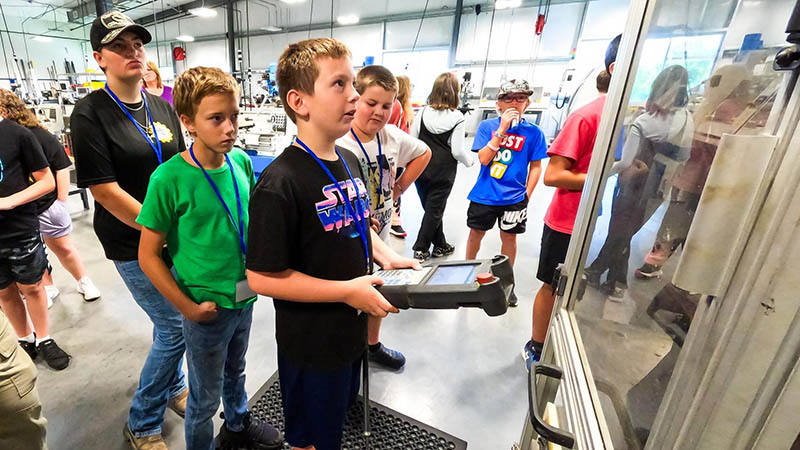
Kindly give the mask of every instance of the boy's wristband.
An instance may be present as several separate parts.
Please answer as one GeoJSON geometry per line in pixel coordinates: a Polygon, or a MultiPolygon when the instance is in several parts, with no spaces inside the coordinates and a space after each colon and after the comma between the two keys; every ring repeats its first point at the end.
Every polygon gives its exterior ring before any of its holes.
{"type": "Polygon", "coordinates": [[[497,151],[499,151],[499,146],[492,146],[491,141],[487,143],[487,147],[496,152],[497,151]]]}
{"type": "Polygon", "coordinates": [[[494,137],[497,137],[503,139],[506,137],[506,134],[502,132],[496,131],[494,135],[494,137]]]}

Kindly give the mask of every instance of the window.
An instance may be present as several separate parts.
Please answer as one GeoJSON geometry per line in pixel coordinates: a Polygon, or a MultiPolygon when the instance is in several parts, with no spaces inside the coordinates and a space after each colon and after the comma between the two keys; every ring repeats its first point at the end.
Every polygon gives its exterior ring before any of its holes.
{"type": "Polygon", "coordinates": [[[403,75],[409,76],[413,87],[411,95],[412,100],[424,102],[430,92],[436,77],[448,69],[447,65],[449,53],[449,49],[435,49],[431,50],[418,50],[414,52],[407,51],[395,52],[383,52],[383,65],[393,72],[396,76],[403,75]]]}
{"type": "Polygon", "coordinates": [[[652,85],[655,79],[662,70],[672,65],[680,65],[686,68],[689,75],[689,88],[691,93],[709,77],[719,52],[724,33],[711,34],[692,36],[682,36],[659,38],[649,38],[645,42],[638,71],[631,98],[631,103],[639,106],[647,100],[652,85]]]}

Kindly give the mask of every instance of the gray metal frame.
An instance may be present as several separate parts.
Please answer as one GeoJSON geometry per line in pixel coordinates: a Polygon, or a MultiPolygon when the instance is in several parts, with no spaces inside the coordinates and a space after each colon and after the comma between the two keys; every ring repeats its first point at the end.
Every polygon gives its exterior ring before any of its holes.
{"type": "MultiPolygon", "coordinates": [[[[542,361],[555,363],[565,372],[560,387],[568,412],[573,412],[565,426],[576,435],[576,449],[589,450],[611,449],[609,436],[597,396],[589,382],[592,378],[588,365],[581,363],[586,360],[583,347],[573,314],[565,303],[577,286],[573,277],[568,277],[563,295],[558,298],[554,307],[550,330],[545,343],[542,361]]],[[[616,148],[618,123],[623,120],[628,98],[633,87],[632,81],[654,8],[654,0],[632,0],[611,83],[601,121],[586,182],[577,216],[591,219],[576,222],[573,236],[585,236],[594,226],[596,202],[605,186],[605,177],[613,163],[614,153],[612,149],[616,148]]],[[[586,257],[585,242],[580,239],[572,239],[562,274],[575,274],[586,257]]],[[[539,410],[543,410],[546,402],[555,397],[553,384],[540,384],[537,397],[540,401],[539,410]]],[[[531,438],[534,434],[528,415],[520,441],[521,450],[531,449],[531,438]]]]}

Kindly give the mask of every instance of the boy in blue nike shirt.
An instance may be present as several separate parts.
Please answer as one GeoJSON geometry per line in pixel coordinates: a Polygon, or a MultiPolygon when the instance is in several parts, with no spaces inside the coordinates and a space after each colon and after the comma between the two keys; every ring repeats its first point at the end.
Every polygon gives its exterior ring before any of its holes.
{"type": "Polygon", "coordinates": [[[233,146],[238,132],[238,115],[239,87],[231,76],[216,68],[196,67],[183,72],[174,83],[174,105],[182,123],[195,139],[189,150],[175,155],[158,167],[152,175],[137,221],[142,227],[139,249],[139,259],[142,269],[157,289],[182,315],[188,367],[189,393],[185,419],[186,450],[211,450],[215,449],[213,419],[222,398],[226,421],[220,431],[220,445],[224,448],[278,449],[284,447],[279,431],[268,424],[251,419],[245,389],[245,361],[256,294],[248,288],[245,272],[245,261],[249,198],[255,184],[252,164],[247,154],[233,146]],[[174,262],[174,275],[160,258],[165,242],[174,262]]]}
{"type": "MultiPolygon", "coordinates": [[[[544,134],[537,126],[524,120],[522,115],[529,105],[532,91],[525,80],[511,80],[502,83],[496,104],[501,117],[483,120],[477,129],[472,148],[472,152],[477,152],[482,166],[477,180],[468,197],[471,202],[467,212],[467,224],[470,229],[466,254],[467,259],[475,259],[480,248],[481,241],[487,231],[498,221],[502,245],[501,253],[508,256],[513,266],[516,254],[516,235],[525,232],[528,200],[539,179],[541,172],[541,160],[547,157],[547,146],[544,134]]],[[[517,303],[514,297],[512,307],[517,303]]]]}

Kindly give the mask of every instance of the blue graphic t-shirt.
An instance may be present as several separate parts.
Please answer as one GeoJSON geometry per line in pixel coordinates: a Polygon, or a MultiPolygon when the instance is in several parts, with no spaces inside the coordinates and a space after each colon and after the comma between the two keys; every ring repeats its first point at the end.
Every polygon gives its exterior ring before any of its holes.
{"type": "MultiPolygon", "coordinates": [[[[515,127],[511,127],[507,132],[494,159],[490,164],[482,166],[477,180],[468,197],[471,201],[488,205],[510,205],[524,200],[526,193],[526,185],[529,163],[547,158],[547,146],[544,134],[537,126],[523,120],[515,127]]],[[[472,148],[475,153],[486,146],[500,125],[500,117],[482,121],[477,129],[472,148]]]]}

